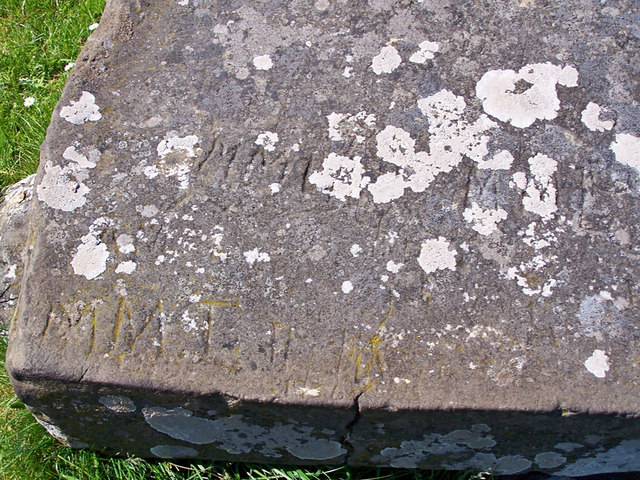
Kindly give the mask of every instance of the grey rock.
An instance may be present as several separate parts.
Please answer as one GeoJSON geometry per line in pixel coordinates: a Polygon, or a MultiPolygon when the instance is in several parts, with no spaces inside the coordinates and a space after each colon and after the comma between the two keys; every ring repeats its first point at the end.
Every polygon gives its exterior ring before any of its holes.
{"type": "Polygon", "coordinates": [[[56,436],[73,445],[144,456],[178,456],[247,461],[489,470],[505,476],[534,470],[565,477],[640,470],[640,318],[639,313],[640,143],[638,7],[629,2],[567,1],[430,2],[394,1],[111,1],[72,71],[44,142],[29,221],[32,236],[6,363],[17,393],[56,436]]]}
{"type": "Polygon", "coordinates": [[[30,210],[35,174],[5,189],[0,196],[0,329],[4,330],[8,329],[9,321],[14,313],[19,291],[19,285],[24,264],[24,256],[29,237],[29,224],[28,214],[30,210]]]}

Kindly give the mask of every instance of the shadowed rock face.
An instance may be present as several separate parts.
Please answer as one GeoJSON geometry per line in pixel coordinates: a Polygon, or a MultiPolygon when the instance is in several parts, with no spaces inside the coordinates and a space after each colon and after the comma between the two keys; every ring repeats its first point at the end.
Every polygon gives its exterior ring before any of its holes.
{"type": "Polygon", "coordinates": [[[109,1],[101,23],[80,56],[53,117],[43,149],[30,217],[32,233],[7,364],[18,393],[54,435],[74,445],[162,458],[193,457],[269,462],[377,464],[399,467],[492,469],[502,475],[534,470],[573,475],[640,469],[639,308],[640,145],[639,13],[632,4],[594,1],[448,2],[369,1],[213,2],[195,0],[142,2],[109,1]]]}

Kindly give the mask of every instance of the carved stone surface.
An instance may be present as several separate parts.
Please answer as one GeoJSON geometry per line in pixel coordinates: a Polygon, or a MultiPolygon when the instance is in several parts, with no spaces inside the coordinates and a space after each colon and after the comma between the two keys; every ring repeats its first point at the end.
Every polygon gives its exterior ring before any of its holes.
{"type": "Polygon", "coordinates": [[[632,2],[590,0],[465,2],[372,0],[368,2],[308,1],[112,0],[76,64],[55,113],[43,148],[30,219],[33,235],[7,361],[17,392],[54,435],[74,445],[160,458],[195,457],[265,462],[377,464],[397,467],[490,469],[503,475],[533,470],[569,475],[640,470],[640,243],[640,40],[638,7],[632,2]]]}

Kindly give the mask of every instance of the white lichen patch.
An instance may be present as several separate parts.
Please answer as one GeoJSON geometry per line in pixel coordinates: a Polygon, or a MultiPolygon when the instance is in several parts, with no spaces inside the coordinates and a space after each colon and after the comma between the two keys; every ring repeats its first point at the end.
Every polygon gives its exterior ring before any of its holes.
{"type": "Polygon", "coordinates": [[[637,137],[630,134],[616,134],[615,141],[611,144],[611,148],[615,155],[617,161],[633,168],[640,174],[640,137],[637,137]]]}
{"type": "Polygon", "coordinates": [[[130,413],[136,411],[136,406],[134,402],[129,398],[125,396],[115,395],[108,395],[106,396],[100,396],[98,400],[103,405],[109,409],[117,413],[130,413]]]}
{"type": "Polygon", "coordinates": [[[404,263],[397,263],[392,260],[389,260],[386,265],[386,269],[390,272],[394,273],[398,273],[400,270],[404,265],[404,263]]]}
{"type": "Polygon", "coordinates": [[[551,120],[556,118],[560,105],[556,90],[556,84],[574,88],[578,83],[578,71],[572,66],[561,67],[548,63],[526,65],[517,72],[510,70],[495,70],[485,73],[476,86],[476,94],[482,101],[485,112],[501,121],[510,122],[514,127],[524,128],[530,126],[537,120],[551,120]],[[518,92],[518,84],[526,84],[526,90],[518,92]]]}
{"type": "Polygon", "coordinates": [[[406,187],[417,193],[424,192],[440,173],[448,173],[460,163],[465,155],[475,161],[480,162],[488,153],[487,144],[489,137],[481,133],[498,126],[484,115],[471,124],[462,118],[466,105],[463,98],[456,96],[451,91],[443,90],[433,95],[419,100],[418,105],[422,113],[427,117],[429,125],[429,152],[415,152],[415,141],[408,132],[398,127],[389,125],[376,136],[377,146],[377,155],[387,162],[400,167],[399,171],[382,174],[368,188],[372,195],[375,203],[387,203],[402,196],[406,187]]]}
{"type": "Polygon", "coordinates": [[[63,107],[60,111],[60,116],[69,122],[75,125],[79,125],[83,124],[87,121],[99,121],[102,117],[99,111],[99,106],[95,104],[95,96],[88,92],[83,91],[79,101],[71,101],[71,105],[63,107]]]}
{"type": "Polygon", "coordinates": [[[589,337],[596,337],[599,341],[604,339],[603,332],[606,330],[607,324],[606,318],[607,312],[605,305],[603,305],[604,301],[599,295],[593,295],[585,298],[581,301],[579,310],[576,315],[580,322],[579,330],[579,334],[589,337]]]}
{"type": "Polygon", "coordinates": [[[95,168],[101,156],[100,151],[95,148],[91,148],[87,149],[87,155],[85,155],[76,150],[76,146],[69,146],[63,153],[63,158],[72,162],[70,165],[73,170],[76,171],[84,169],[90,169],[95,168]]]}
{"type": "Polygon", "coordinates": [[[376,154],[385,161],[401,167],[403,167],[411,161],[415,155],[415,140],[411,137],[410,133],[401,128],[389,125],[376,136],[377,150],[376,154]]]}
{"type": "Polygon", "coordinates": [[[517,232],[522,239],[522,243],[533,248],[535,255],[528,260],[524,260],[516,267],[511,267],[505,272],[503,272],[505,277],[511,280],[515,280],[522,289],[523,293],[530,296],[541,294],[544,298],[552,295],[552,289],[559,285],[556,279],[550,278],[543,282],[541,278],[541,274],[540,270],[557,261],[557,256],[543,251],[547,250],[557,242],[557,237],[556,233],[562,230],[559,226],[552,230],[536,232],[537,222],[531,222],[525,231],[517,232]]]}
{"type": "Polygon", "coordinates": [[[223,235],[224,228],[218,225],[216,225],[215,229],[216,233],[212,232],[211,236],[214,246],[209,252],[219,259],[223,262],[227,260],[228,254],[222,247],[222,242],[224,238],[224,233],[223,235]]]}
{"type": "Polygon", "coordinates": [[[95,168],[100,158],[100,152],[94,147],[83,149],[85,154],[78,151],[76,146],[69,146],[63,153],[63,159],[70,161],[64,167],[53,165],[53,161],[47,161],[44,166],[45,174],[36,189],[38,199],[52,208],[64,211],[72,211],[86,204],[86,196],[90,190],[82,181],[89,177],[87,169],[95,168]]]}
{"type": "Polygon", "coordinates": [[[340,442],[332,440],[321,439],[313,438],[303,441],[294,437],[294,441],[285,447],[288,452],[300,459],[315,460],[319,461],[333,459],[341,456],[347,453],[340,442]]]}
{"type": "Polygon", "coordinates": [[[130,261],[127,261],[120,263],[117,267],[115,271],[116,273],[131,274],[136,270],[137,266],[136,262],[130,261]]]}
{"type": "Polygon", "coordinates": [[[273,183],[269,185],[269,187],[272,195],[273,195],[280,192],[281,188],[281,185],[278,183],[273,183]]]}
{"type": "Polygon", "coordinates": [[[342,136],[339,130],[340,122],[344,119],[346,115],[342,113],[333,112],[327,116],[328,126],[328,130],[329,138],[333,141],[339,141],[343,140],[342,136]]]}
{"type": "Polygon", "coordinates": [[[429,239],[422,243],[420,255],[417,260],[422,269],[428,274],[440,270],[448,269],[454,271],[456,270],[456,262],[455,257],[458,252],[454,249],[449,251],[450,243],[441,235],[438,239],[429,239]]]}
{"type": "Polygon", "coordinates": [[[584,363],[585,366],[588,371],[598,378],[603,378],[606,376],[606,372],[609,370],[609,366],[608,362],[609,358],[603,350],[595,349],[593,353],[584,363]]]}
{"type": "Polygon", "coordinates": [[[600,117],[602,110],[600,106],[594,102],[590,102],[582,112],[581,117],[582,122],[589,130],[603,132],[606,130],[611,130],[615,123],[611,120],[601,120],[600,117]]]}
{"type": "Polygon", "coordinates": [[[557,280],[552,278],[547,280],[543,285],[536,282],[532,282],[524,275],[531,265],[536,260],[541,260],[537,257],[534,261],[522,263],[519,268],[513,267],[508,270],[506,276],[508,279],[515,280],[522,289],[523,293],[529,296],[541,294],[544,297],[548,297],[552,295],[552,289],[557,286],[557,280]]]}
{"type": "Polygon", "coordinates": [[[260,252],[257,247],[252,250],[247,251],[243,254],[246,260],[249,264],[253,266],[257,262],[268,262],[271,260],[269,254],[265,252],[260,252]]]}
{"type": "Polygon", "coordinates": [[[357,143],[363,143],[370,134],[371,130],[376,124],[376,116],[373,114],[369,114],[365,111],[361,111],[353,115],[341,113],[333,112],[327,116],[329,138],[333,141],[342,141],[349,137],[354,137],[357,143]]]}
{"type": "Polygon", "coordinates": [[[126,234],[120,234],[116,240],[116,244],[120,253],[125,254],[133,253],[135,250],[134,242],[134,238],[130,235],[126,234]]]}
{"type": "Polygon", "coordinates": [[[424,41],[419,44],[419,50],[410,56],[409,61],[414,63],[423,64],[428,60],[435,58],[435,53],[439,51],[439,44],[436,42],[424,41]]]}
{"type": "Polygon", "coordinates": [[[269,55],[261,55],[253,58],[253,64],[256,69],[265,71],[271,69],[273,66],[273,61],[269,55]]]}
{"type": "Polygon", "coordinates": [[[4,276],[5,281],[6,280],[11,280],[16,278],[16,274],[17,264],[13,264],[15,265],[9,265],[8,268],[7,272],[4,276]]]}
{"type": "Polygon", "coordinates": [[[394,377],[393,380],[395,384],[399,384],[402,383],[406,384],[410,384],[411,382],[409,379],[397,377],[394,377]]]}
{"type": "Polygon", "coordinates": [[[309,176],[309,183],[316,185],[317,189],[323,193],[333,196],[341,201],[345,201],[346,197],[359,198],[361,190],[370,182],[369,177],[363,176],[364,170],[360,160],[362,159],[357,156],[352,159],[332,153],[323,161],[323,170],[320,172],[315,172],[309,176]]]}
{"type": "Polygon", "coordinates": [[[455,95],[447,90],[443,90],[431,96],[418,101],[418,106],[429,122],[429,132],[431,136],[429,144],[431,156],[443,157],[456,155],[455,159],[451,158],[446,162],[452,167],[457,165],[463,155],[477,162],[481,161],[488,153],[487,144],[490,138],[486,135],[481,135],[486,131],[497,127],[496,123],[490,120],[486,115],[482,115],[473,123],[467,121],[462,117],[466,108],[466,103],[463,97],[455,95]]]}
{"type": "MultiPolygon", "coordinates": [[[[157,445],[151,448],[150,447],[150,452],[157,457],[165,459],[193,458],[198,456],[198,451],[192,448],[188,447],[173,445],[157,445]]],[[[188,6],[188,0],[183,4],[188,6]]],[[[181,5],[184,3],[180,3],[181,5]]]]}
{"type": "Polygon", "coordinates": [[[151,165],[144,168],[143,173],[147,178],[152,179],[156,177],[160,174],[167,178],[176,177],[179,183],[178,189],[188,189],[190,181],[191,161],[188,160],[197,156],[201,152],[201,148],[195,148],[199,141],[198,137],[194,135],[188,135],[184,137],[180,137],[177,131],[171,131],[166,133],[163,139],[159,143],[156,148],[157,154],[161,159],[157,165],[151,165]]]}
{"type": "Polygon", "coordinates": [[[41,181],[36,188],[38,199],[46,204],[51,208],[69,212],[83,206],[86,202],[86,196],[90,190],[85,184],[80,181],[71,178],[72,170],[67,167],[54,166],[51,161],[47,161],[44,167],[45,173],[41,181]]]}
{"type": "Polygon", "coordinates": [[[391,73],[401,64],[402,60],[397,50],[392,46],[384,46],[381,50],[379,54],[373,58],[371,67],[377,76],[383,73],[391,73]]]}
{"type": "Polygon", "coordinates": [[[478,169],[499,170],[509,170],[514,160],[513,156],[510,152],[506,150],[502,150],[495,155],[491,158],[487,160],[482,160],[478,161],[478,169]]]}
{"type": "Polygon", "coordinates": [[[391,172],[380,175],[374,184],[369,185],[368,189],[372,195],[375,203],[387,203],[404,195],[404,190],[411,187],[416,191],[423,191],[434,180],[437,173],[437,169],[430,169],[428,164],[429,158],[426,152],[415,153],[415,140],[403,129],[389,125],[377,135],[377,154],[385,161],[401,167],[398,173],[391,172]]]}
{"type": "Polygon", "coordinates": [[[255,143],[260,146],[263,146],[264,150],[271,152],[275,150],[275,144],[279,141],[279,137],[277,133],[269,131],[265,131],[257,136],[255,143]]]}
{"type": "Polygon", "coordinates": [[[176,177],[179,183],[178,186],[179,189],[185,190],[189,187],[190,179],[190,173],[191,169],[190,165],[185,163],[181,163],[176,165],[168,166],[160,164],[161,170],[165,177],[169,178],[172,177],[176,177]]]}
{"type": "Polygon", "coordinates": [[[543,452],[535,456],[534,461],[539,468],[545,469],[549,469],[556,468],[565,463],[566,463],[567,458],[555,452],[543,452]]]}
{"type": "Polygon", "coordinates": [[[199,140],[196,135],[188,135],[184,137],[179,137],[178,131],[168,131],[165,135],[156,148],[158,157],[162,158],[176,151],[183,151],[187,156],[192,158],[196,156],[195,146],[198,144],[199,140]]]}
{"type": "Polygon", "coordinates": [[[462,455],[474,459],[478,454],[487,456],[479,467],[486,470],[496,464],[496,457],[492,454],[485,454],[475,451],[493,448],[497,442],[489,435],[483,435],[491,430],[485,425],[474,425],[470,430],[455,430],[445,435],[434,433],[424,435],[422,439],[410,440],[403,441],[398,448],[390,447],[383,449],[380,453],[380,458],[393,467],[400,468],[417,468],[422,460],[427,460],[429,456],[434,455],[443,456],[450,455],[458,458],[462,455]],[[487,428],[475,428],[479,426],[487,428]]]}
{"type": "Polygon", "coordinates": [[[300,387],[297,391],[298,394],[304,397],[316,397],[320,395],[320,390],[319,388],[315,388],[300,387]]]}
{"type": "Polygon", "coordinates": [[[208,322],[200,322],[200,325],[198,325],[198,318],[195,318],[190,315],[189,309],[186,309],[182,314],[180,319],[182,328],[184,332],[189,333],[201,331],[206,331],[209,327],[208,322]]]}
{"type": "Polygon", "coordinates": [[[529,180],[525,191],[525,195],[522,200],[525,210],[537,214],[545,221],[551,219],[553,215],[557,210],[556,199],[556,189],[553,180],[553,175],[557,168],[557,162],[548,156],[539,153],[528,160],[532,176],[529,180]]]}
{"type": "Polygon", "coordinates": [[[109,253],[106,245],[99,240],[91,233],[82,237],[82,243],[79,245],[71,263],[75,274],[85,276],[86,279],[91,280],[97,277],[106,270],[106,262],[109,257],[109,253]]]}
{"type": "Polygon", "coordinates": [[[509,183],[511,188],[516,187],[520,189],[521,190],[525,190],[525,189],[527,185],[527,178],[525,173],[523,172],[515,172],[512,177],[513,181],[509,183]]]}
{"type": "MultiPolygon", "coordinates": [[[[464,99],[445,89],[433,95],[419,100],[417,105],[428,120],[429,140],[429,151],[416,151],[416,142],[410,133],[399,127],[389,124],[376,135],[376,153],[383,161],[400,168],[378,175],[374,183],[366,176],[359,155],[351,159],[332,152],[325,160],[322,172],[314,172],[310,177],[310,182],[316,185],[318,190],[344,201],[347,196],[358,198],[365,185],[373,197],[374,203],[387,203],[403,196],[407,187],[417,193],[424,192],[438,174],[451,172],[465,156],[479,163],[486,162],[485,168],[500,169],[509,168],[513,158],[501,151],[492,161],[483,161],[488,152],[487,144],[490,137],[483,132],[498,126],[485,115],[481,115],[475,122],[468,122],[462,117],[466,106],[464,99]]],[[[354,135],[357,144],[365,141],[376,120],[374,116],[363,111],[353,115],[334,112],[327,116],[329,138],[334,141],[345,140],[348,135],[354,135]]]]}
{"type": "Polygon", "coordinates": [[[559,443],[554,445],[554,448],[568,453],[573,451],[577,449],[584,448],[582,444],[570,442],[561,442],[559,443]]]}
{"type": "Polygon", "coordinates": [[[195,444],[205,444],[216,443],[216,447],[234,455],[256,452],[266,457],[281,458],[284,451],[304,460],[330,460],[344,455],[348,452],[339,442],[314,436],[314,429],[305,425],[276,423],[266,427],[248,422],[242,415],[231,415],[213,419],[194,416],[192,412],[183,408],[167,409],[160,407],[149,407],[142,410],[146,422],[154,429],[175,439],[195,444]]]}
{"type": "Polygon", "coordinates": [[[343,293],[347,294],[353,291],[354,287],[351,281],[344,281],[342,284],[341,289],[343,293]]]}
{"type": "Polygon", "coordinates": [[[614,472],[635,472],[640,471],[640,439],[623,440],[619,445],[608,450],[600,451],[593,456],[583,456],[571,464],[567,465],[561,470],[554,473],[560,476],[578,477],[590,475],[603,474],[609,475],[614,472]]]}
{"type": "Polygon", "coordinates": [[[531,461],[519,455],[510,455],[512,456],[499,457],[497,464],[493,470],[493,473],[503,475],[511,475],[519,473],[530,468],[532,464],[531,461]]]}
{"type": "Polygon", "coordinates": [[[88,280],[92,280],[102,274],[106,269],[106,263],[109,257],[108,247],[98,239],[99,236],[102,232],[101,228],[112,223],[108,218],[100,217],[93,222],[89,229],[89,233],[81,238],[81,243],[78,247],[76,253],[73,258],[71,264],[75,274],[85,276],[88,280]]]}
{"type": "Polygon", "coordinates": [[[472,207],[464,210],[463,217],[467,222],[472,224],[473,229],[482,235],[489,235],[498,230],[497,224],[501,221],[507,219],[507,212],[501,208],[495,209],[485,209],[479,206],[476,202],[472,202],[472,207]]]}
{"type": "MultiPolygon", "coordinates": [[[[142,216],[146,218],[153,218],[157,216],[159,212],[159,209],[154,205],[146,205],[142,207],[140,207],[139,211],[142,216]]],[[[135,209],[138,211],[138,208],[135,209]]]]}
{"type": "Polygon", "coordinates": [[[368,186],[368,190],[372,195],[375,203],[388,203],[403,196],[407,183],[404,177],[395,173],[386,173],[380,176],[379,176],[375,183],[368,186]]]}
{"type": "Polygon", "coordinates": [[[152,179],[156,178],[159,174],[159,171],[157,167],[158,166],[152,165],[144,168],[143,172],[146,177],[150,179],[152,179]]]}

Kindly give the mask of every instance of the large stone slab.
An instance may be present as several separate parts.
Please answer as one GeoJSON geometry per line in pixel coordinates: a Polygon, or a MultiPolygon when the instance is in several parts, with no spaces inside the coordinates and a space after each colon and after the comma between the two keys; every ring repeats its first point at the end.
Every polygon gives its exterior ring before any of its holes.
{"type": "Polygon", "coordinates": [[[639,310],[640,140],[639,13],[633,2],[565,1],[434,2],[372,1],[211,2],[202,0],[112,1],[75,66],[49,128],[31,210],[29,253],[11,337],[8,368],[18,394],[52,433],[73,445],[144,456],[209,458],[264,462],[377,464],[398,467],[491,469],[506,474],[535,470],[571,475],[640,469],[640,321],[639,310]]]}

